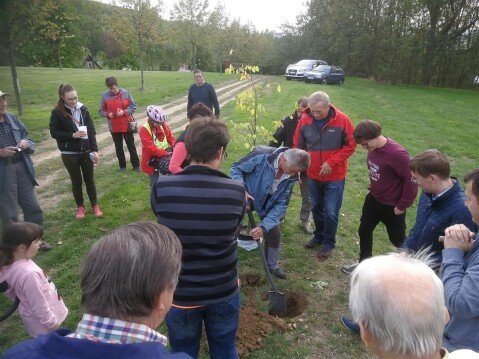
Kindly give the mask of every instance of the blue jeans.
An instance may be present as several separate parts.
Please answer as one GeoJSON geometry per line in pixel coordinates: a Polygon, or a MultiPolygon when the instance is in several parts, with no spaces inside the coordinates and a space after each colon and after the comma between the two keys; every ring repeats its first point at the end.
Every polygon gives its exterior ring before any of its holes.
{"type": "Polygon", "coordinates": [[[328,182],[323,182],[309,178],[308,183],[308,188],[313,207],[312,213],[316,229],[315,227],[313,240],[322,246],[322,248],[327,250],[335,248],[336,244],[336,235],[339,219],[339,211],[341,207],[344,189],[345,180],[328,182]]]}
{"type": "Polygon", "coordinates": [[[238,358],[236,350],[236,335],[239,323],[240,303],[240,294],[238,289],[236,294],[228,300],[220,303],[208,305],[202,307],[189,309],[183,309],[172,307],[167,314],[165,319],[168,330],[168,334],[172,352],[185,352],[194,358],[198,358],[202,328],[202,323],[204,320],[208,343],[210,359],[234,359],[238,358]]]}

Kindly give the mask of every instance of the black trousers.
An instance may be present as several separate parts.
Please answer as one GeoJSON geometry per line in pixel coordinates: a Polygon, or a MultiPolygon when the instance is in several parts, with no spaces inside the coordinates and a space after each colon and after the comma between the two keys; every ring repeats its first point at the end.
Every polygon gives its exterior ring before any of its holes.
{"type": "Polygon", "coordinates": [[[87,192],[91,206],[97,205],[97,196],[96,187],[94,179],[94,165],[89,156],[89,153],[82,153],[80,154],[62,154],[61,157],[70,177],[72,185],[72,191],[77,207],[85,205],[84,204],[82,185],[83,181],[85,182],[87,192]]]}
{"type": "Polygon", "coordinates": [[[125,155],[123,147],[123,139],[125,140],[130,156],[130,161],[134,169],[140,167],[140,163],[135,144],[134,134],[130,132],[124,133],[111,133],[113,140],[115,145],[116,155],[118,159],[120,169],[121,168],[126,168],[126,162],[125,155]]]}
{"type": "Polygon", "coordinates": [[[405,233],[406,229],[406,224],[405,220],[406,216],[406,212],[400,215],[396,215],[394,212],[394,207],[382,204],[375,200],[371,193],[368,193],[363,204],[362,213],[358,233],[360,240],[360,256],[359,260],[361,261],[372,256],[373,240],[373,231],[380,222],[384,224],[386,228],[390,242],[397,247],[401,247],[406,237],[405,233]]]}

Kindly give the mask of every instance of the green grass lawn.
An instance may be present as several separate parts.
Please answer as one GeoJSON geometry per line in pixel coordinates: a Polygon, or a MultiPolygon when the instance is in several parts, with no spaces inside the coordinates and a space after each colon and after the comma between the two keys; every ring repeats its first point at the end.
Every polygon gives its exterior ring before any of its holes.
{"type": "MultiPolygon", "coordinates": [[[[281,76],[270,78],[271,88],[264,92],[261,101],[266,110],[261,116],[261,124],[273,132],[273,121],[278,120],[294,109],[294,103],[300,97],[321,90],[326,91],[335,105],[349,116],[354,124],[367,117],[381,123],[384,134],[402,144],[413,156],[427,149],[434,148],[444,152],[452,162],[452,173],[461,179],[465,173],[479,166],[476,146],[479,123],[479,92],[473,91],[430,88],[426,87],[381,85],[364,79],[348,78],[344,86],[330,86],[307,84],[296,81],[287,81],[281,76]],[[281,85],[281,92],[276,91],[277,85],[281,85]]],[[[356,233],[363,200],[368,188],[368,180],[365,162],[366,153],[359,148],[350,159],[338,234],[338,246],[329,262],[319,263],[312,253],[303,248],[304,242],[310,239],[299,228],[299,213],[300,201],[299,188],[295,188],[286,220],[282,225],[283,239],[282,264],[289,278],[277,284],[282,289],[307,293],[308,306],[304,314],[294,320],[296,329],[283,333],[275,333],[267,338],[264,348],[251,354],[247,358],[368,358],[367,353],[358,339],[342,328],[338,317],[347,315],[348,277],[340,272],[340,266],[357,261],[359,246],[356,233]],[[323,280],[329,284],[325,289],[319,289],[313,284],[323,280]]],[[[71,197],[45,213],[46,240],[52,243],[63,242],[47,254],[39,254],[34,260],[48,272],[63,296],[70,312],[63,326],[73,329],[80,318],[79,270],[83,256],[91,244],[105,233],[123,224],[139,220],[155,220],[149,206],[148,176],[134,173],[116,174],[116,164],[97,166],[96,178],[100,202],[105,216],[101,220],[89,216],[83,221],[74,220],[71,197]]],[[[193,77],[190,73],[145,72],[145,91],[139,91],[139,72],[27,68],[18,69],[23,96],[25,113],[21,118],[31,132],[32,138],[39,142],[49,138],[47,130],[51,110],[56,102],[58,85],[64,80],[77,88],[81,100],[96,113],[104,86],[104,78],[111,75],[117,76],[120,86],[129,89],[141,107],[152,103],[163,104],[186,94],[193,77]]],[[[0,324],[0,352],[26,337],[20,319],[17,314],[0,324]]],[[[247,152],[240,134],[232,131],[232,140],[222,169],[228,173],[232,162],[244,156],[247,152]]],[[[239,250],[239,269],[241,273],[250,272],[261,273],[261,263],[257,253],[239,250]]],[[[379,226],[375,233],[374,254],[380,254],[393,250],[383,227],[379,226]]],[[[225,119],[237,122],[247,120],[246,114],[238,112],[232,102],[220,111],[225,119]]],[[[9,68],[0,67],[0,91],[12,92],[9,68]]],[[[233,75],[206,73],[206,80],[214,84],[235,79],[233,75]]],[[[415,205],[407,214],[408,228],[412,225],[415,215],[415,205]]],[[[11,112],[16,113],[14,95],[9,100],[11,112]]]]}

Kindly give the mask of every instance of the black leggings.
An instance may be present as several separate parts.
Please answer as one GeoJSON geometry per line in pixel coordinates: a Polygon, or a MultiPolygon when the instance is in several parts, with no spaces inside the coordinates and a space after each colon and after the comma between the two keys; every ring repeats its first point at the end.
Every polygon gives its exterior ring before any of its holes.
{"type": "Polygon", "coordinates": [[[97,194],[94,179],[94,165],[89,156],[89,153],[82,153],[80,154],[62,154],[61,157],[70,177],[72,185],[72,191],[77,207],[84,205],[82,186],[82,176],[85,183],[87,192],[92,207],[97,204],[97,194]]]}

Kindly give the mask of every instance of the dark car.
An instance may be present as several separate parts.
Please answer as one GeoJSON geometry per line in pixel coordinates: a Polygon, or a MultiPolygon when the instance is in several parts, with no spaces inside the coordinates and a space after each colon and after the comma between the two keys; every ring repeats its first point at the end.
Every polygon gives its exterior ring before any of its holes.
{"type": "Polygon", "coordinates": [[[345,79],[345,73],[340,67],[328,65],[319,65],[312,70],[306,71],[303,78],[306,83],[310,83],[311,82],[315,83],[330,84],[336,83],[340,84],[340,85],[344,83],[345,79]]]}

